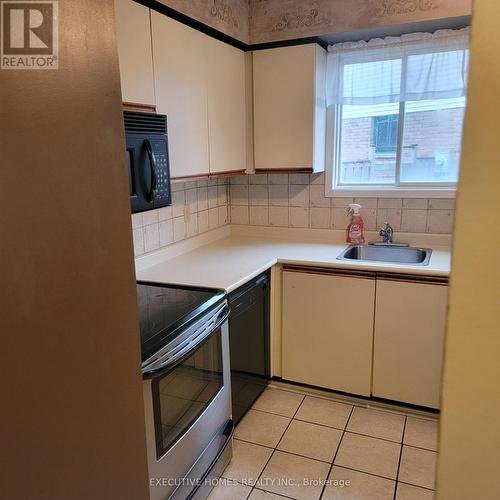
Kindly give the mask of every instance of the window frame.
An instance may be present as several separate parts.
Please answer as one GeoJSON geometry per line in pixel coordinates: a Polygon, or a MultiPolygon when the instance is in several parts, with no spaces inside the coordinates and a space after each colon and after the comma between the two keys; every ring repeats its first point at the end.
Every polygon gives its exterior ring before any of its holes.
{"type": "MultiPolygon", "coordinates": [[[[325,196],[330,197],[375,197],[398,198],[456,198],[458,182],[444,182],[400,183],[400,177],[405,111],[406,101],[399,101],[399,108],[396,147],[395,184],[350,184],[340,183],[341,161],[342,105],[337,104],[327,109],[326,143],[325,196]]],[[[403,86],[405,80],[407,60],[407,55],[402,58],[401,80],[403,86]]]]}

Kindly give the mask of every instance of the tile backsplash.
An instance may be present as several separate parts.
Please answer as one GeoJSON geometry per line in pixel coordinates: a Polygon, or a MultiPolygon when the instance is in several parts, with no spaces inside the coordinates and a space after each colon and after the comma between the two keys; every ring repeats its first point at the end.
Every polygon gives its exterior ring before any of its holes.
{"type": "Polygon", "coordinates": [[[363,206],[361,212],[367,230],[376,230],[387,221],[398,231],[418,233],[452,234],[455,199],[328,198],[324,193],[325,174],[256,174],[217,179],[172,183],[172,206],[132,215],[134,249],[137,256],[157,250],[171,244],[228,224],[246,224],[261,226],[332,229],[345,229],[349,221],[346,211],[347,204],[355,201],[363,206]]]}
{"type": "Polygon", "coordinates": [[[133,238],[135,255],[138,256],[167,246],[171,244],[225,225],[229,223],[228,208],[228,189],[227,178],[218,179],[172,183],[172,202],[171,206],[132,215],[133,238]]]}
{"type": "Polygon", "coordinates": [[[335,198],[325,197],[325,174],[259,174],[254,175],[231,177],[229,195],[230,219],[232,224],[247,224],[259,226],[270,226],[327,229],[345,229],[350,220],[346,213],[346,206],[354,201],[362,205],[361,213],[367,230],[376,230],[388,221],[396,231],[419,233],[452,234],[455,200],[451,199],[335,198]]]}

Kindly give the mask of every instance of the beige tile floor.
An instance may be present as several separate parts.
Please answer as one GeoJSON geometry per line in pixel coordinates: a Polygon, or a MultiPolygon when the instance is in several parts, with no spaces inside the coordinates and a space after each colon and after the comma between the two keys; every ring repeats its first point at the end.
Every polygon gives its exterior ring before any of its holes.
{"type": "Polygon", "coordinates": [[[388,410],[367,408],[300,391],[269,387],[261,396],[236,428],[233,445],[233,459],[224,472],[221,483],[212,492],[210,500],[281,500],[285,498],[301,500],[432,500],[434,496],[435,469],[437,454],[437,420],[388,410]]]}

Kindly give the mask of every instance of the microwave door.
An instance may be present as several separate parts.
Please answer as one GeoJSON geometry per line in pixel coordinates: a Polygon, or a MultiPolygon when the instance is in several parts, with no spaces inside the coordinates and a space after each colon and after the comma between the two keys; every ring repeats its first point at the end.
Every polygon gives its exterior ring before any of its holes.
{"type": "Polygon", "coordinates": [[[135,136],[127,135],[127,149],[129,164],[129,183],[131,186],[131,212],[135,213],[153,208],[154,192],[157,182],[154,156],[149,141],[142,136],[134,135],[135,136]]]}

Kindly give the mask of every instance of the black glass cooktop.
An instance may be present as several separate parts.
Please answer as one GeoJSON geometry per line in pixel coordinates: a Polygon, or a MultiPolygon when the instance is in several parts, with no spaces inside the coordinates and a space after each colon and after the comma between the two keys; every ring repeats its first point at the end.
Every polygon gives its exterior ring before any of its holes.
{"type": "Polygon", "coordinates": [[[213,289],[160,284],[156,283],[139,281],[137,287],[140,325],[141,347],[143,361],[153,354],[176,336],[189,324],[222,301],[226,295],[224,291],[213,289]]]}

